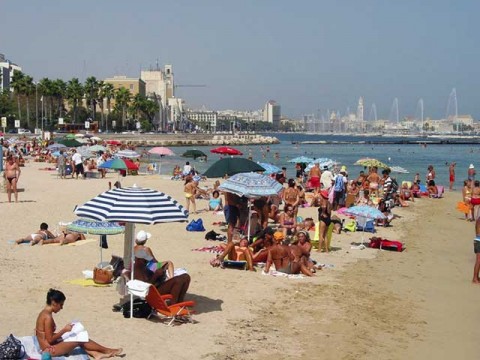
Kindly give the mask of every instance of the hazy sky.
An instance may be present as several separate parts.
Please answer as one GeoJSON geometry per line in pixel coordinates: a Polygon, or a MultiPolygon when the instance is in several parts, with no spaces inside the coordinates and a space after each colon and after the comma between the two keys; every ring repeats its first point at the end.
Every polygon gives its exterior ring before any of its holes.
{"type": "Polygon", "coordinates": [[[284,115],[295,116],[333,108],[344,114],[348,106],[354,111],[359,96],[365,97],[365,117],[369,116],[371,104],[376,103],[379,118],[389,118],[394,97],[398,98],[401,117],[415,114],[419,97],[424,99],[426,117],[441,118],[445,116],[449,94],[454,86],[457,90],[459,113],[472,115],[480,120],[480,104],[478,91],[480,58],[479,29],[480,0],[339,0],[335,1],[311,0],[300,1],[284,0],[136,0],[0,0],[0,51],[37,80],[43,77],[68,79],[75,77],[83,78],[93,75],[100,79],[117,74],[140,76],[140,69],[154,66],[158,58],[160,65],[172,63],[177,84],[206,84],[207,88],[177,88],[177,96],[184,98],[191,107],[205,106],[210,109],[260,109],[269,98],[280,102],[284,115]]]}

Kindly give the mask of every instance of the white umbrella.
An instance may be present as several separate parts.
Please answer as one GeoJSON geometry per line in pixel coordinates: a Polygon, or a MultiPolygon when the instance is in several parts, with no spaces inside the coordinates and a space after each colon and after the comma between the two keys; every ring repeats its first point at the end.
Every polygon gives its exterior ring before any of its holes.
{"type": "MultiPolygon", "coordinates": [[[[134,235],[136,223],[147,224],[154,224],[168,222],[176,222],[187,221],[188,216],[186,210],[175,200],[163,193],[155,190],[145,188],[141,188],[134,185],[134,187],[114,189],[102,193],[75,209],[75,214],[82,217],[102,221],[125,222],[124,263],[126,268],[131,267],[131,278],[134,279],[134,235]]],[[[133,295],[131,295],[131,314],[133,314],[133,295]]]]}
{"type": "Polygon", "coordinates": [[[135,151],[126,149],[127,150],[121,150],[114,154],[118,157],[133,158],[137,158],[141,156],[141,155],[136,152],[135,151]]]}

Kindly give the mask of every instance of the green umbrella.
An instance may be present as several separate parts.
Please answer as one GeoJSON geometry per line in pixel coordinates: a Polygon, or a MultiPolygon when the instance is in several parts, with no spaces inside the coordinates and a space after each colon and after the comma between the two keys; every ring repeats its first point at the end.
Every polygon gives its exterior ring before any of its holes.
{"type": "Polygon", "coordinates": [[[245,158],[235,158],[230,157],[221,159],[214,163],[204,174],[206,177],[213,178],[218,177],[222,177],[226,175],[231,176],[238,173],[249,172],[264,172],[265,170],[262,166],[252,161],[245,158]]]}
{"type": "Polygon", "coordinates": [[[127,170],[127,166],[125,162],[121,159],[117,158],[115,158],[106,161],[100,165],[99,164],[99,168],[111,169],[120,170],[127,170]]]}
{"type": "Polygon", "coordinates": [[[62,144],[68,147],[77,147],[82,145],[83,144],[74,139],[61,139],[63,140],[59,140],[58,143],[62,144]]]}
{"type": "Polygon", "coordinates": [[[188,150],[183,154],[181,155],[184,157],[190,157],[194,159],[194,160],[200,157],[204,157],[207,158],[207,155],[203,152],[199,150],[193,149],[192,150],[188,150]]]}
{"type": "Polygon", "coordinates": [[[67,139],[75,139],[76,138],[75,134],[68,134],[64,137],[67,139]]]}

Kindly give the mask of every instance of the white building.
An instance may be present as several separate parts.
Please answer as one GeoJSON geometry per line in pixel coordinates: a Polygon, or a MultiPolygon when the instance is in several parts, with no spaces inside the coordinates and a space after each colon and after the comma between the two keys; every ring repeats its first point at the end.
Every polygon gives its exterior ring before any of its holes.
{"type": "Polygon", "coordinates": [[[148,97],[157,98],[159,97],[164,109],[168,104],[168,99],[175,97],[175,89],[173,69],[173,65],[165,65],[164,70],[160,69],[157,64],[157,69],[146,70],[142,70],[140,78],[145,82],[146,86],[146,94],[148,97]]]}
{"type": "Polygon", "coordinates": [[[278,129],[278,128],[280,124],[281,112],[281,108],[279,104],[278,104],[273,100],[269,100],[265,105],[263,114],[263,118],[265,122],[268,122],[272,124],[274,129],[278,129]]]}
{"type": "Polygon", "coordinates": [[[215,111],[188,111],[186,114],[187,118],[192,121],[199,123],[205,124],[206,126],[205,127],[207,131],[215,131],[217,126],[218,113],[215,111]]]}
{"type": "Polygon", "coordinates": [[[10,87],[11,82],[13,75],[15,71],[22,71],[22,68],[16,64],[13,63],[7,59],[6,59],[4,54],[0,54],[0,90],[8,89],[13,92],[13,88],[10,87]]]}

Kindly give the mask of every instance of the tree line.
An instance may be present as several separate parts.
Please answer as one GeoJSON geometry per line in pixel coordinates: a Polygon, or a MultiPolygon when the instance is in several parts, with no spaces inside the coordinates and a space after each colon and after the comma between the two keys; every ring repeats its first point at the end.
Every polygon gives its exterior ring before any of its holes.
{"type": "Polygon", "coordinates": [[[31,129],[36,124],[43,118],[47,128],[55,128],[59,118],[63,118],[65,123],[81,123],[87,120],[98,121],[101,129],[112,129],[112,121],[116,121],[117,129],[130,129],[135,127],[134,121],[141,121],[143,129],[150,130],[153,126],[153,121],[159,110],[158,102],[139,94],[134,95],[125,87],[115,89],[113,85],[97,79],[93,76],[88,77],[83,84],[77,77],[69,80],[42,78],[38,83],[34,82],[32,77],[19,71],[15,71],[11,80],[10,86],[13,92],[6,89],[0,94],[0,116],[7,116],[10,125],[16,119],[21,121],[22,127],[31,129]],[[35,124],[31,120],[35,118],[35,124]]]}

